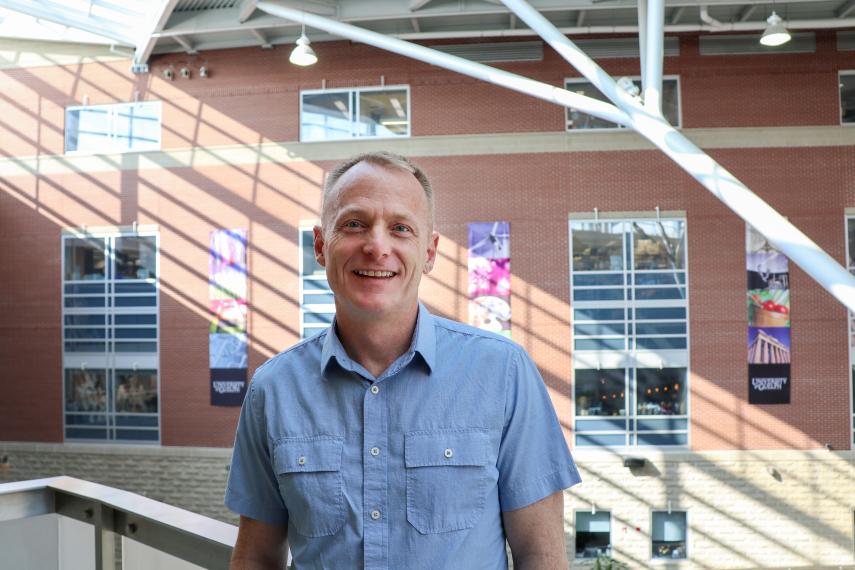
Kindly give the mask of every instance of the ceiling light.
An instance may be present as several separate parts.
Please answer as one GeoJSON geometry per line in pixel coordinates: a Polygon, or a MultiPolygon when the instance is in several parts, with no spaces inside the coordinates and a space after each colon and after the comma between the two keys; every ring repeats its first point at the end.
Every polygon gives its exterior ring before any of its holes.
{"type": "Polygon", "coordinates": [[[305,25],[303,25],[301,36],[296,40],[296,46],[292,51],[289,57],[289,61],[295,65],[304,66],[308,66],[316,63],[318,59],[316,54],[310,45],[310,41],[305,33],[305,25]]]}
{"type": "Polygon", "coordinates": [[[791,36],[781,18],[773,11],[767,20],[768,25],[764,31],[760,40],[760,44],[767,46],[778,46],[790,41],[791,36]]]}

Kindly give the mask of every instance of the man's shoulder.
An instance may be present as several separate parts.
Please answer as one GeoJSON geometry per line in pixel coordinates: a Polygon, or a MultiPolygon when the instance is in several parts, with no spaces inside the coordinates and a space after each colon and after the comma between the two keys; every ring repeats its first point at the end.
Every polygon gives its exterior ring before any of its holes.
{"type": "Polygon", "coordinates": [[[272,357],[256,369],[252,382],[255,387],[262,388],[273,381],[286,377],[299,377],[291,373],[304,373],[312,371],[320,372],[320,363],[324,340],[329,328],[311,337],[302,340],[272,357]]]}
{"type": "Polygon", "coordinates": [[[525,353],[524,349],[518,344],[507,337],[450,319],[432,314],[438,346],[439,348],[442,342],[467,342],[475,344],[480,349],[503,353],[525,353]]]}

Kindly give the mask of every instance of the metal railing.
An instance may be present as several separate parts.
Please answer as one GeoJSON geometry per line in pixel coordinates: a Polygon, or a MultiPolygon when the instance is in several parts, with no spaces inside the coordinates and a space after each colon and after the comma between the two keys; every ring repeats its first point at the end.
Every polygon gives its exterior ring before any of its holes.
{"type": "Polygon", "coordinates": [[[50,514],[57,514],[94,526],[94,557],[96,570],[112,570],[116,564],[116,535],[122,537],[123,549],[127,557],[126,539],[138,542],[156,550],[207,569],[227,569],[237,534],[237,527],[129,492],[70,477],[61,476],[50,478],[0,484],[0,523],[50,514]]]}

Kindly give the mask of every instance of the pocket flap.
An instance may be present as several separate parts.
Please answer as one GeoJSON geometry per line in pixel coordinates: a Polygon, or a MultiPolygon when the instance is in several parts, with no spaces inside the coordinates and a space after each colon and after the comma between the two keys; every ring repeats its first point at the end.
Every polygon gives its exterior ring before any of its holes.
{"type": "Polygon", "coordinates": [[[307,437],[283,438],[274,443],[273,456],[274,466],[277,473],[339,471],[341,466],[341,460],[343,445],[343,438],[334,436],[315,436],[307,437]]]}
{"type": "Polygon", "coordinates": [[[486,429],[471,429],[425,430],[405,434],[405,467],[446,466],[483,466],[487,462],[489,447],[489,437],[486,429]]]}

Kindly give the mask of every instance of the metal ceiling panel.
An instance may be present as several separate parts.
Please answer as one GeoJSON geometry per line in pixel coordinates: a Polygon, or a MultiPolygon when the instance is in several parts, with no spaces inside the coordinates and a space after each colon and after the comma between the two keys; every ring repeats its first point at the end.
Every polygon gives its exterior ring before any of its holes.
{"type": "Polygon", "coordinates": [[[434,49],[469,60],[483,63],[496,62],[527,61],[541,61],[543,57],[543,41],[527,41],[523,42],[479,43],[444,45],[430,46],[434,49]]]}
{"type": "Polygon", "coordinates": [[[771,54],[788,53],[812,53],[816,51],[815,33],[811,32],[793,33],[791,41],[781,46],[770,47],[759,44],[759,34],[728,34],[704,35],[699,37],[699,49],[701,55],[727,55],[767,53],[771,54]]]}

